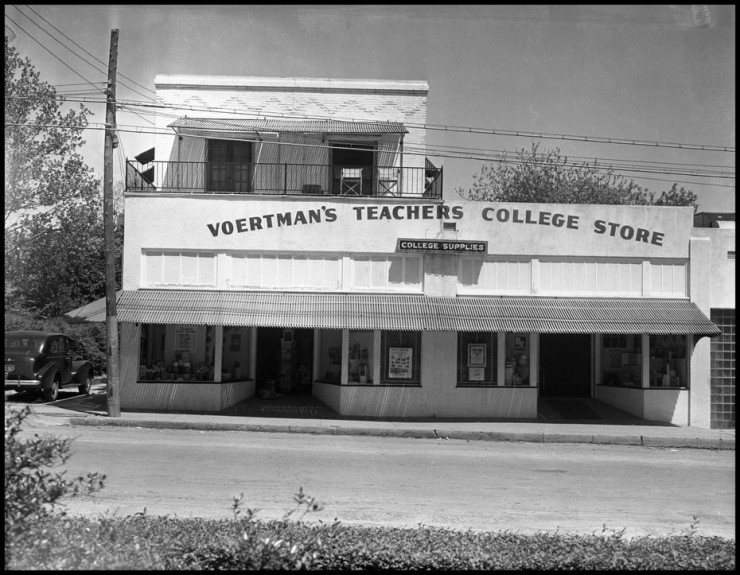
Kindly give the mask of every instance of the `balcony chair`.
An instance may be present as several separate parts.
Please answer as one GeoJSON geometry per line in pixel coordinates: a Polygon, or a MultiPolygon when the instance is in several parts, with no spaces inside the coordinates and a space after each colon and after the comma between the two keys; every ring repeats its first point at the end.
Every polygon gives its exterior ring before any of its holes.
{"type": "Polygon", "coordinates": [[[388,168],[382,167],[378,169],[378,192],[380,196],[395,196],[399,195],[398,184],[398,180],[399,168],[388,168]]]}
{"type": "Polygon", "coordinates": [[[362,195],[362,168],[341,168],[341,175],[340,190],[343,195],[362,195]]]}

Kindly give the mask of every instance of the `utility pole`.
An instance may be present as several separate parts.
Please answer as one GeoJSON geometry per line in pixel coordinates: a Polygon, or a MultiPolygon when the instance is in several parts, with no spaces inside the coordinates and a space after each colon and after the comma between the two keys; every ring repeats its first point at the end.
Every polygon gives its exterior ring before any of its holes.
{"type": "Polygon", "coordinates": [[[105,143],[104,152],[104,222],[105,268],[106,318],[107,350],[107,409],[109,417],[120,417],[119,384],[119,347],[116,292],[113,205],[113,150],[116,146],[115,139],[116,74],[118,42],[118,29],[112,29],[111,34],[107,94],[105,143]]]}

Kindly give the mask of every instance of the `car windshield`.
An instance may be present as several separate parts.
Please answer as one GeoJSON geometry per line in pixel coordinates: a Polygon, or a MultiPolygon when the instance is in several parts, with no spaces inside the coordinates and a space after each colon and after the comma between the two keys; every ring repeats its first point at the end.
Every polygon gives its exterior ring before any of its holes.
{"type": "Polygon", "coordinates": [[[11,337],[5,336],[5,348],[6,352],[26,352],[41,353],[46,338],[38,337],[25,337],[13,336],[11,337]]]}

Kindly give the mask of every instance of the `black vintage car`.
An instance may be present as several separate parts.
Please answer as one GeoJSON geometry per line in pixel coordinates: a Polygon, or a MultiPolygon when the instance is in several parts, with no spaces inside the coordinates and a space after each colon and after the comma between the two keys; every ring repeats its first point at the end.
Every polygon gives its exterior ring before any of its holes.
{"type": "Polygon", "coordinates": [[[65,334],[36,331],[5,331],[5,389],[11,389],[41,392],[47,401],[57,400],[59,389],[65,386],[76,385],[81,395],[90,393],[93,375],[93,368],[91,362],[81,358],[75,354],[76,345],[65,334]]]}

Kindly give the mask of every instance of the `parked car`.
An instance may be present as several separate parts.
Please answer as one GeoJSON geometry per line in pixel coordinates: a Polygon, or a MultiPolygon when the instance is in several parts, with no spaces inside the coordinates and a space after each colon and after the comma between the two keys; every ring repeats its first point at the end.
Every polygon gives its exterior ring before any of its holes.
{"type": "Polygon", "coordinates": [[[92,386],[93,368],[91,362],[76,355],[74,350],[79,348],[75,342],[62,333],[31,331],[12,331],[5,333],[5,389],[11,389],[41,392],[47,401],[56,401],[60,388],[75,385],[81,394],[89,394],[92,386]]]}

